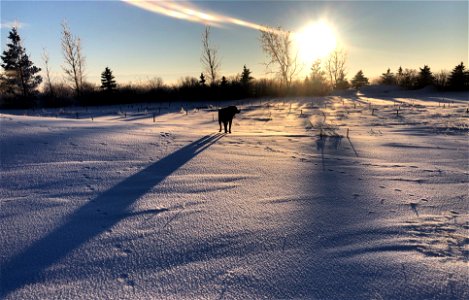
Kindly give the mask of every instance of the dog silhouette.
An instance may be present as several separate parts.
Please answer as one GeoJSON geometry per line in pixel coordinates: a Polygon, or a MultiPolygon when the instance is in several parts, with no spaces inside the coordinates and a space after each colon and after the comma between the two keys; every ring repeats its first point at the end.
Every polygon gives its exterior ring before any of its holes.
{"type": "Polygon", "coordinates": [[[218,110],[218,120],[220,128],[219,127],[219,132],[223,131],[222,130],[222,122],[223,122],[225,133],[231,133],[232,120],[236,113],[240,113],[241,111],[235,106],[231,106],[223,108],[222,108],[218,110]]]}

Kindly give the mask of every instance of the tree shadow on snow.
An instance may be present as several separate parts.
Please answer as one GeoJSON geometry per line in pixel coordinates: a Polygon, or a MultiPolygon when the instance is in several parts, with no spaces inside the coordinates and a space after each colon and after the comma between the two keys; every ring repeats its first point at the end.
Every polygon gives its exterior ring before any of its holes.
{"type": "Polygon", "coordinates": [[[225,134],[213,134],[202,138],[176,151],[141,171],[129,177],[89,202],[68,216],[64,223],[42,238],[38,240],[25,249],[4,262],[1,267],[1,283],[0,298],[4,298],[13,292],[25,286],[45,281],[44,274],[47,269],[79,248],[86,243],[109,229],[118,223],[130,213],[131,206],[140,198],[193,158],[223,137],[225,134]]]}

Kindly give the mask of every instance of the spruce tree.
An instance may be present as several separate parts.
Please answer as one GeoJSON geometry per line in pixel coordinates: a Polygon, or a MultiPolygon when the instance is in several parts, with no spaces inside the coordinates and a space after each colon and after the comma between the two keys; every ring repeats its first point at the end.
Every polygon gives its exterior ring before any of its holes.
{"type": "MultiPolygon", "coordinates": [[[[396,80],[394,73],[391,72],[390,68],[388,68],[386,73],[382,73],[381,78],[381,83],[387,85],[391,85],[395,84],[396,80]]],[[[402,74],[402,70],[400,67],[401,72],[402,74]]]]}
{"type": "Polygon", "coordinates": [[[206,85],[206,81],[205,77],[203,73],[202,72],[199,78],[201,79],[199,79],[199,83],[201,86],[205,86],[206,85]]]}
{"type": "Polygon", "coordinates": [[[465,67],[462,61],[461,63],[454,68],[449,77],[448,82],[449,88],[453,90],[460,90],[469,89],[469,72],[465,70],[465,67]]]}
{"type": "Polygon", "coordinates": [[[107,66],[103,72],[102,71],[101,78],[101,89],[103,89],[105,91],[110,92],[116,88],[117,86],[116,82],[111,70],[110,70],[107,66]]]}
{"type": "Polygon", "coordinates": [[[361,70],[357,72],[357,73],[351,81],[352,86],[356,89],[358,90],[361,87],[369,84],[368,78],[365,77],[362,70],[361,70]]]}
{"type": "Polygon", "coordinates": [[[337,79],[335,88],[339,90],[344,90],[349,88],[350,86],[350,85],[347,79],[346,80],[346,75],[344,70],[339,70],[338,76],[337,79]]]}
{"type": "Polygon", "coordinates": [[[425,66],[422,68],[420,68],[420,71],[417,78],[417,83],[418,87],[422,88],[433,84],[434,80],[433,74],[432,73],[427,65],[423,65],[425,66]]]}
{"type": "Polygon", "coordinates": [[[220,84],[222,87],[226,87],[228,84],[228,82],[225,76],[222,76],[222,78],[220,84]]]}
{"type": "Polygon", "coordinates": [[[251,75],[251,71],[244,65],[243,67],[243,71],[241,75],[241,84],[244,86],[248,86],[253,78],[253,77],[249,76],[251,75]]]}
{"type": "Polygon", "coordinates": [[[8,39],[12,42],[7,44],[7,50],[3,51],[3,55],[0,56],[3,62],[1,65],[5,71],[2,77],[1,76],[2,85],[6,93],[15,96],[21,95],[25,97],[33,95],[35,93],[38,86],[42,81],[42,77],[36,74],[42,70],[35,66],[26,53],[26,49],[22,46],[20,37],[15,26],[13,27],[9,33],[8,39]]]}

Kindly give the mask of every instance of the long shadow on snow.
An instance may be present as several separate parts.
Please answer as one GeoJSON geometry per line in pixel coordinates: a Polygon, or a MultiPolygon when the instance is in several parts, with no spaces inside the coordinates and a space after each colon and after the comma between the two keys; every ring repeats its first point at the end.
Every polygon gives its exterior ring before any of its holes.
{"type": "Polygon", "coordinates": [[[0,297],[3,298],[16,290],[28,285],[43,281],[42,274],[45,270],[87,242],[109,229],[123,219],[131,206],[141,197],[193,158],[223,137],[223,133],[206,136],[184,147],[169,155],[136,174],[131,176],[89,202],[70,215],[65,223],[8,260],[1,267],[1,283],[0,297]],[[106,216],[96,213],[106,210],[106,216]]]}

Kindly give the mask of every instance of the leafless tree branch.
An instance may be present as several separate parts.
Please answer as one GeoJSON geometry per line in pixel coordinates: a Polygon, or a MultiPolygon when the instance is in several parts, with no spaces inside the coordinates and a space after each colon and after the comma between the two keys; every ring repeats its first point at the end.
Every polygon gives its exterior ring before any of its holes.
{"type": "Polygon", "coordinates": [[[277,70],[273,72],[279,76],[283,83],[285,83],[288,88],[292,81],[299,71],[298,57],[297,53],[294,57],[291,56],[292,46],[291,48],[292,43],[290,35],[290,32],[283,31],[280,27],[276,28],[272,28],[266,27],[266,29],[261,31],[261,35],[260,39],[262,48],[267,57],[268,61],[264,64],[269,72],[273,66],[277,66],[277,70]]]}
{"type": "Polygon", "coordinates": [[[217,49],[211,47],[210,42],[210,36],[211,28],[210,26],[206,26],[204,31],[202,35],[202,53],[201,60],[204,70],[207,74],[211,84],[215,83],[218,77],[218,72],[220,68],[221,64],[220,60],[218,56],[217,49]]]}
{"type": "Polygon", "coordinates": [[[73,35],[70,30],[68,25],[65,20],[62,24],[62,29],[63,29],[61,41],[62,48],[64,59],[64,63],[62,67],[66,75],[66,78],[73,86],[77,95],[80,94],[83,86],[84,76],[84,57],[82,56],[81,43],[80,38],[73,35]]]}

